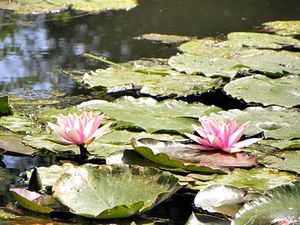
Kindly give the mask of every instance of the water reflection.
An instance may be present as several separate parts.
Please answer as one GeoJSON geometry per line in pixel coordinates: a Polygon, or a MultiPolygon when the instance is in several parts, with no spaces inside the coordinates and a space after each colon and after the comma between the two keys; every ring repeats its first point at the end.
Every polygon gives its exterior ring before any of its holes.
{"type": "Polygon", "coordinates": [[[2,91],[21,95],[45,97],[51,96],[51,92],[59,90],[66,91],[76,90],[77,87],[71,79],[58,72],[57,68],[72,69],[93,69],[102,65],[98,62],[81,57],[84,52],[90,52],[100,54],[107,57],[111,60],[118,62],[145,57],[166,57],[175,54],[176,50],[163,45],[134,40],[132,38],[139,35],[152,32],[170,34],[190,35],[202,37],[207,36],[214,36],[233,31],[248,31],[266,21],[275,20],[282,20],[299,19],[300,2],[296,0],[287,0],[283,2],[279,0],[256,0],[246,1],[210,0],[141,0],[139,6],[130,11],[114,11],[93,15],[87,14],[79,15],[69,11],[59,15],[16,16],[6,11],[0,11],[1,30],[0,37],[0,87],[2,91]]]}

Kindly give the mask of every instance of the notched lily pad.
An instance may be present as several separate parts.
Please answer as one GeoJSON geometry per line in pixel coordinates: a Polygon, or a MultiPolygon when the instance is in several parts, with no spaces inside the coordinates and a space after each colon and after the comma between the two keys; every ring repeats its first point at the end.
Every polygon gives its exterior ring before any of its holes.
{"type": "Polygon", "coordinates": [[[5,9],[12,10],[19,14],[29,14],[50,13],[54,13],[62,11],[71,8],[82,11],[99,12],[109,10],[129,9],[134,8],[137,4],[137,0],[120,0],[116,1],[104,0],[45,0],[20,0],[16,1],[0,1],[0,8],[5,9]]]}
{"type": "Polygon", "coordinates": [[[138,37],[133,38],[139,40],[147,40],[155,42],[159,42],[165,44],[176,44],[193,40],[195,37],[182,36],[176,35],[172,35],[153,33],[147,33],[149,34],[144,34],[138,37]]]}
{"type": "Polygon", "coordinates": [[[158,70],[162,67],[156,69],[152,67],[150,72],[149,69],[142,70],[141,68],[135,71],[130,69],[115,68],[104,69],[99,69],[93,72],[87,73],[83,76],[83,83],[88,85],[88,87],[102,87],[109,93],[113,93],[127,90],[137,90],[144,94],[155,96],[185,96],[194,94],[207,92],[213,89],[221,87],[222,80],[217,78],[209,78],[201,76],[194,76],[182,74],[178,75],[169,75],[175,72],[170,69],[168,70],[158,70]]]}
{"type": "Polygon", "coordinates": [[[291,184],[280,186],[268,191],[266,194],[250,202],[245,204],[239,211],[236,215],[234,221],[233,219],[232,225],[242,225],[246,224],[253,225],[261,224],[259,225],[280,224],[300,224],[300,182],[298,181],[291,184]]]}
{"type": "Polygon", "coordinates": [[[228,172],[229,168],[238,167],[249,167],[257,165],[257,161],[255,157],[251,157],[246,154],[241,152],[239,153],[231,154],[220,152],[207,152],[209,151],[202,152],[189,148],[187,145],[179,142],[171,141],[164,141],[147,138],[138,140],[132,139],[132,144],[135,150],[146,158],[150,159],[150,160],[163,165],[171,167],[180,168],[184,169],[188,171],[197,171],[210,173],[219,172],[228,172]]]}
{"type": "Polygon", "coordinates": [[[277,105],[287,107],[292,107],[300,105],[300,76],[288,76],[276,79],[272,79],[262,75],[255,75],[251,76],[237,79],[225,85],[224,90],[229,94],[236,98],[241,99],[249,103],[261,103],[265,106],[272,105],[277,105]]]}
{"type": "Polygon", "coordinates": [[[267,22],[263,24],[266,28],[266,29],[275,30],[276,33],[282,35],[300,35],[300,21],[294,20],[296,21],[277,21],[267,22]]]}
{"type": "Polygon", "coordinates": [[[280,152],[270,155],[262,156],[260,160],[258,161],[262,164],[263,164],[268,167],[281,170],[296,172],[296,173],[300,174],[300,167],[299,163],[300,157],[300,151],[294,150],[292,151],[286,151],[280,152]]]}
{"type": "Polygon", "coordinates": [[[191,125],[196,122],[200,115],[207,115],[213,112],[217,112],[221,109],[213,106],[206,106],[200,103],[195,103],[189,104],[183,101],[167,100],[159,102],[151,98],[143,98],[135,99],[132,97],[127,96],[117,99],[112,102],[101,100],[93,100],[82,103],[77,107],[89,110],[96,110],[104,112],[107,115],[117,120],[118,122],[119,129],[143,130],[149,133],[157,132],[172,133],[177,133],[192,132],[192,129],[191,125]]]}
{"type": "Polygon", "coordinates": [[[239,188],[250,188],[256,190],[254,191],[262,192],[280,185],[286,184],[297,180],[297,177],[295,175],[285,172],[264,168],[253,168],[248,170],[237,168],[229,175],[219,175],[213,180],[205,183],[201,183],[202,185],[217,184],[230,185],[239,188]]]}
{"type": "Polygon", "coordinates": [[[99,165],[86,164],[82,166],[75,168],[62,175],[53,187],[54,195],[75,214],[92,218],[123,218],[132,216],[149,210],[159,203],[167,198],[179,188],[178,179],[174,177],[168,172],[163,172],[154,168],[147,168],[135,166],[115,165],[110,166],[106,165],[99,166],[99,165]]]}
{"type": "Polygon", "coordinates": [[[246,200],[245,197],[247,193],[242,189],[232,186],[220,184],[214,185],[209,185],[200,190],[197,194],[194,200],[194,204],[197,208],[201,208],[210,212],[216,212],[224,214],[231,216],[234,216],[239,209],[246,200]]]}
{"type": "Polygon", "coordinates": [[[42,195],[36,192],[30,191],[25,189],[17,188],[11,188],[10,191],[20,206],[29,210],[36,212],[45,214],[49,214],[50,213],[56,209],[61,208],[60,204],[56,199],[49,195],[42,195]]]}

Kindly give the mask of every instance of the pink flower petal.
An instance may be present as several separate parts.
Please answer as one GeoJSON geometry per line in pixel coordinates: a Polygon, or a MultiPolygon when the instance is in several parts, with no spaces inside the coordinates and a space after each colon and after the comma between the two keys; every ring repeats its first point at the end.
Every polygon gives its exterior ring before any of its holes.
{"type": "Polygon", "coordinates": [[[94,132],[94,134],[92,134],[92,137],[98,138],[105,134],[105,133],[109,132],[109,128],[112,123],[110,123],[112,122],[108,123],[104,125],[94,132]]]}
{"type": "Polygon", "coordinates": [[[247,139],[236,143],[232,146],[235,148],[242,148],[252,144],[260,141],[261,140],[263,139],[259,138],[250,138],[252,139],[247,139]]]}

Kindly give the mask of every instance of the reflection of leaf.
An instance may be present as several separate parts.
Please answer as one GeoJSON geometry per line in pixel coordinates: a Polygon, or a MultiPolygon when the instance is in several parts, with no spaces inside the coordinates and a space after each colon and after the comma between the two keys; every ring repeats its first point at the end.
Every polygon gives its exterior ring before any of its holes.
{"type": "Polygon", "coordinates": [[[127,96],[118,99],[112,102],[101,100],[94,100],[82,103],[78,107],[88,110],[98,110],[119,121],[119,124],[125,123],[124,128],[129,128],[138,130],[142,129],[150,133],[159,131],[161,132],[176,133],[191,132],[192,128],[191,125],[196,122],[200,115],[207,115],[213,112],[219,111],[219,108],[211,106],[206,106],[200,103],[195,103],[189,104],[183,101],[167,100],[159,102],[151,98],[143,98],[135,99],[132,97],[127,96]]]}
{"type": "Polygon", "coordinates": [[[256,158],[248,156],[246,153],[241,152],[233,154],[223,153],[225,152],[203,151],[202,152],[190,148],[186,145],[182,143],[174,141],[164,141],[147,138],[138,140],[132,139],[132,144],[135,150],[146,158],[163,165],[172,167],[176,167],[181,168],[186,170],[206,172],[228,171],[228,168],[237,167],[249,167],[253,166],[257,164],[256,158]]]}
{"type": "Polygon", "coordinates": [[[0,116],[9,115],[11,114],[11,112],[8,102],[8,97],[6,96],[0,96],[0,116]]]}
{"type": "Polygon", "coordinates": [[[300,218],[300,181],[290,184],[286,185],[277,187],[269,191],[264,195],[250,202],[245,204],[239,211],[236,215],[233,221],[232,225],[256,225],[285,224],[300,224],[300,218]],[[286,223],[282,222],[286,221],[286,223]]]}
{"type": "Polygon", "coordinates": [[[121,0],[117,1],[103,0],[45,0],[20,0],[16,1],[11,1],[13,2],[7,1],[8,2],[2,1],[0,5],[2,9],[6,9],[13,10],[17,13],[24,14],[34,14],[41,13],[56,12],[64,10],[70,7],[76,10],[87,11],[104,11],[113,9],[117,10],[118,9],[129,9],[135,7],[138,3],[134,0],[121,0]]]}
{"type": "Polygon", "coordinates": [[[62,203],[69,207],[73,213],[87,217],[96,218],[120,218],[129,217],[142,212],[149,210],[162,201],[169,197],[175,191],[179,188],[178,179],[174,177],[168,172],[163,172],[154,168],[150,168],[134,166],[116,165],[101,165],[103,166],[88,164],[70,170],[61,176],[53,186],[54,196],[58,198],[62,203]]]}
{"type": "Polygon", "coordinates": [[[273,104],[287,107],[291,107],[295,106],[300,105],[300,92],[299,88],[300,84],[300,76],[289,76],[276,79],[271,79],[261,75],[253,75],[255,76],[246,77],[234,80],[227,84],[224,88],[225,92],[226,92],[234,97],[241,99],[249,103],[253,102],[256,103],[261,103],[266,106],[267,105],[273,105],[273,104]],[[259,92],[256,90],[260,90],[259,92]]]}

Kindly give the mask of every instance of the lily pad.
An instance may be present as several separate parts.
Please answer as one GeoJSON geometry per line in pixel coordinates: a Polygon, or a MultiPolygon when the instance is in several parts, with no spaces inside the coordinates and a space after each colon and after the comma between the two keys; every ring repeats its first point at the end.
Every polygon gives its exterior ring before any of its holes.
{"type": "Polygon", "coordinates": [[[212,40],[205,40],[201,41],[193,41],[189,43],[186,43],[180,46],[180,50],[187,51],[182,54],[170,57],[169,62],[170,66],[179,71],[189,74],[203,74],[209,77],[216,76],[220,76],[232,78],[239,73],[248,73],[254,71],[259,71],[273,77],[283,76],[287,73],[294,74],[299,74],[300,72],[299,60],[300,56],[299,53],[284,51],[262,50],[251,48],[244,48],[237,45],[230,46],[230,42],[216,42],[212,40]]]}
{"type": "Polygon", "coordinates": [[[283,140],[300,139],[300,112],[296,109],[289,109],[278,107],[270,107],[266,108],[256,107],[250,107],[245,110],[239,110],[235,109],[226,111],[222,111],[217,114],[212,114],[211,117],[228,120],[229,119],[233,119],[237,121],[241,124],[247,121],[250,121],[249,127],[245,132],[246,135],[253,135],[259,133],[263,131],[266,138],[283,139],[283,140]]]}
{"type": "Polygon", "coordinates": [[[203,185],[216,184],[230,185],[239,188],[251,188],[257,191],[262,192],[280,185],[290,183],[297,180],[297,176],[286,172],[276,171],[271,169],[263,168],[253,168],[249,170],[241,169],[237,168],[229,175],[218,175],[214,180],[204,183],[199,181],[198,183],[203,185]]]}
{"type": "Polygon", "coordinates": [[[300,151],[299,151],[293,150],[295,151],[285,151],[270,155],[269,155],[264,156],[259,160],[261,164],[263,164],[268,167],[281,170],[296,172],[296,173],[300,174],[300,167],[299,163],[300,157],[300,151]]]}
{"type": "Polygon", "coordinates": [[[11,111],[10,107],[9,106],[8,100],[8,96],[0,96],[0,116],[8,115],[12,114],[11,111]]]}
{"type": "Polygon", "coordinates": [[[214,185],[209,185],[200,190],[197,194],[194,200],[194,204],[197,208],[201,208],[210,212],[216,212],[224,214],[231,216],[234,216],[239,209],[245,201],[245,197],[247,193],[242,189],[232,186],[220,184],[214,185]]]}
{"type": "Polygon", "coordinates": [[[164,141],[147,138],[138,140],[132,139],[132,144],[135,150],[146,158],[152,161],[166,166],[184,169],[188,171],[198,171],[207,173],[224,172],[228,172],[228,169],[234,167],[250,167],[258,164],[255,157],[251,157],[246,154],[241,152],[239,153],[231,154],[220,152],[200,152],[196,150],[191,149],[185,144],[179,142],[171,141],[164,141]]]}
{"type": "Polygon", "coordinates": [[[261,224],[259,225],[280,224],[296,224],[300,223],[300,185],[299,181],[291,184],[280,186],[268,191],[266,194],[250,202],[245,204],[239,211],[236,215],[234,221],[233,219],[232,225],[242,225],[246,224],[253,225],[261,224]]]}
{"type": "Polygon", "coordinates": [[[267,139],[269,140],[264,140],[260,141],[260,145],[261,144],[273,147],[280,150],[295,149],[300,149],[300,139],[290,140],[281,140],[267,139]]]}
{"type": "Polygon", "coordinates": [[[294,20],[296,21],[277,21],[267,22],[263,24],[267,29],[275,30],[276,33],[282,35],[299,35],[300,33],[300,21],[294,20]]]}
{"type": "MultiPolygon", "coordinates": [[[[169,96],[173,95],[178,96],[185,96],[194,94],[199,93],[207,92],[212,89],[221,87],[222,80],[217,78],[208,78],[201,76],[195,76],[180,74],[182,75],[161,75],[157,73],[167,73],[167,70],[163,71],[155,70],[151,71],[147,70],[143,71],[140,68],[139,71],[133,71],[129,69],[113,68],[112,67],[105,70],[103,69],[99,69],[94,72],[89,73],[84,75],[83,80],[86,85],[87,83],[89,87],[100,87],[105,88],[108,93],[112,93],[124,90],[129,86],[132,90],[136,89],[140,90],[141,93],[156,96],[156,95],[163,96],[169,96]]],[[[175,73],[171,70],[170,68],[170,73],[175,73]]]]}
{"type": "Polygon", "coordinates": [[[196,213],[192,213],[192,214],[189,218],[185,225],[230,225],[230,221],[226,220],[227,219],[217,217],[217,216],[205,214],[196,213]]]}
{"type": "Polygon", "coordinates": [[[228,41],[225,42],[229,44],[229,45],[238,46],[244,47],[244,46],[248,47],[263,48],[276,49],[280,49],[286,46],[298,46],[300,49],[300,41],[291,37],[285,37],[277,35],[271,34],[262,33],[246,32],[234,32],[227,35],[228,41]]]}
{"type": "Polygon", "coordinates": [[[71,7],[76,10],[84,11],[99,12],[109,10],[129,9],[134,8],[137,4],[137,0],[120,0],[116,1],[104,0],[45,0],[19,0],[17,1],[1,1],[0,8],[5,9],[12,10],[19,14],[29,14],[48,13],[59,12],[67,9],[71,7]]]}
{"type": "Polygon", "coordinates": [[[60,205],[52,196],[48,195],[42,195],[36,192],[30,191],[25,189],[17,188],[11,188],[10,191],[16,200],[17,200],[18,204],[24,208],[28,209],[32,211],[45,214],[49,214],[50,212],[54,211],[54,208],[60,207],[60,205]]]}
{"type": "Polygon", "coordinates": [[[149,210],[159,203],[167,198],[179,188],[178,180],[169,173],[158,170],[154,168],[147,168],[135,166],[116,165],[112,166],[105,165],[99,166],[90,164],[86,164],[62,175],[53,187],[54,195],[74,213],[85,217],[98,218],[123,218],[132,216],[149,210]]]}
{"type": "Polygon", "coordinates": [[[196,38],[194,37],[182,36],[176,35],[172,35],[153,33],[147,33],[149,34],[144,34],[138,37],[133,38],[139,40],[146,40],[155,42],[159,42],[165,44],[175,44],[190,41],[196,38]]]}
{"type": "Polygon", "coordinates": [[[272,79],[265,76],[259,75],[255,75],[251,76],[237,79],[225,85],[224,90],[229,94],[238,99],[242,99],[248,103],[261,103],[265,106],[272,105],[278,105],[288,107],[292,107],[300,105],[300,92],[299,88],[300,84],[300,76],[288,76],[276,79],[272,79]]]}
{"type": "Polygon", "coordinates": [[[89,110],[96,110],[104,112],[107,115],[117,120],[119,128],[121,129],[143,130],[149,133],[157,132],[172,133],[178,133],[191,132],[192,129],[191,125],[196,122],[200,115],[207,115],[213,112],[219,111],[219,108],[212,106],[206,106],[200,103],[195,103],[189,104],[183,101],[167,100],[159,102],[151,98],[143,98],[135,99],[132,97],[127,96],[118,99],[112,102],[101,100],[93,100],[82,103],[77,107],[89,110]]]}
{"type": "Polygon", "coordinates": [[[7,131],[1,131],[0,129],[0,152],[2,150],[6,152],[11,154],[24,155],[31,155],[36,152],[39,150],[30,147],[23,144],[22,141],[23,136],[7,131]]]}

